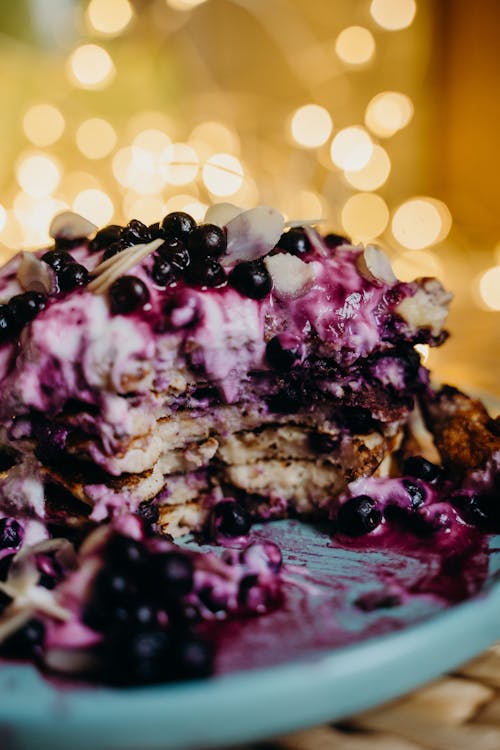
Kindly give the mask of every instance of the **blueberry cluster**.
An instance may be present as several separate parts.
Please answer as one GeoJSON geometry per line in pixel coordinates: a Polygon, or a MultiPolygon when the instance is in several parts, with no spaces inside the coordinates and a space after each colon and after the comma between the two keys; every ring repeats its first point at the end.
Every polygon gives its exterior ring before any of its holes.
{"type": "Polygon", "coordinates": [[[89,280],[89,274],[86,268],[82,265],[76,262],[70,253],[66,251],[57,249],[50,250],[41,256],[41,260],[48,264],[55,272],[58,287],[61,292],[68,292],[80,287],[85,286],[89,280]]]}
{"type": "Polygon", "coordinates": [[[161,551],[151,556],[144,543],[115,533],[104,550],[104,563],[93,583],[90,601],[83,614],[83,621],[91,628],[103,634],[100,657],[103,671],[102,678],[113,684],[141,684],[206,676],[212,671],[212,646],[195,634],[194,627],[198,617],[196,609],[185,600],[192,591],[194,580],[193,562],[190,556],[178,550],[161,551]]]}
{"type": "Polygon", "coordinates": [[[12,339],[19,334],[25,325],[33,320],[40,311],[44,309],[47,303],[47,299],[46,295],[36,292],[26,292],[13,296],[8,303],[0,305],[0,345],[12,339]]]}

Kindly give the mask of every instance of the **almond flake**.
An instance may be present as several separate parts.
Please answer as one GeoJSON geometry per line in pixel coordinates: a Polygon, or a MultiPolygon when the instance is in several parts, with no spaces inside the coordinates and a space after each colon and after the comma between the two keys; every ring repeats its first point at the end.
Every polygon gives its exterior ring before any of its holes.
{"type": "Polygon", "coordinates": [[[227,223],[227,248],[226,255],[221,258],[222,265],[230,265],[242,261],[252,261],[262,257],[275,247],[284,229],[284,218],[282,214],[269,206],[260,206],[240,213],[227,223]]]}
{"type": "Polygon", "coordinates": [[[231,203],[225,202],[220,202],[209,207],[205,215],[204,220],[205,223],[211,223],[221,227],[225,226],[233,219],[240,214],[244,212],[244,209],[231,203]]]}
{"type": "Polygon", "coordinates": [[[66,211],[57,215],[53,218],[49,228],[49,235],[55,239],[74,240],[88,237],[97,231],[98,227],[88,220],[80,215],[71,211],[66,211]]]}
{"type": "Polygon", "coordinates": [[[54,271],[48,264],[38,258],[34,253],[26,251],[21,251],[20,256],[20,260],[17,273],[17,279],[23,290],[37,292],[49,295],[56,291],[56,284],[54,271]]]}
{"type": "Polygon", "coordinates": [[[267,257],[264,262],[273,280],[274,288],[278,296],[291,298],[299,296],[311,285],[315,278],[314,265],[306,263],[296,256],[286,253],[280,253],[275,255],[267,257]]]}
{"type": "Polygon", "coordinates": [[[393,271],[389,260],[385,253],[377,247],[373,245],[367,245],[357,259],[357,266],[360,273],[364,278],[373,283],[392,285],[398,280],[393,271]]]}

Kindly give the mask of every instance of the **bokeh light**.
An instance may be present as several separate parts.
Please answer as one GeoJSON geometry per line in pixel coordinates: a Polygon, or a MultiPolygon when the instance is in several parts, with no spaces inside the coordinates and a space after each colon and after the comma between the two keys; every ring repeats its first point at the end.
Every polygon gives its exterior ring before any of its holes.
{"type": "Polygon", "coordinates": [[[366,191],[370,191],[375,190],[382,186],[388,179],[391,169],[391,163],[388,155],[385,149],[378,145],[374,145],[372,154],[368,162],[362,169],[354,171],[345,171],[344,176],[349,184],[359,190],[366,191]]]}
{"type": "Polygon", "coordinates": [[[394,272],[398,278],[403,281],[411,281],[416,278],[429,276],[443,278],[443,267],[437,256],[432,251],[426,250],[411,250],[401,253],[393,259],[392,264],[394,272]]]}
{"type": "Polygon", "coordinates": [[[75,212],[85,217],[99,227],[104,226],[109,223],[114,213],[114,207],[110,197],[106,193],[101,190],[95,189],[87,189],[80,192],[75,199],[72,207],[75,212]]]}
{"type": "Polygon", "coordinates": [[[70,77],[75,84],[84,88],[97,89],[105,87],[112,79],[115,73],[115,66],[108,52],[100,46],[95,44],[83,44],[75,49],[70,56],[68,64],[70,77]]]}
{"type": "Polygon", "coordinates": [[[237,192],[241,186],[243,181],[243,168],[240,161],[236,157],[222,152],[211,157],[203,167],[202,174],[204,184],[211,193],[217,196],[230,196],[237,192]]]}
{"type": "Polygon", "coordinates": [[[40,147],[44,147],[52,144],[59,140],[64,131],[65,125],[64,117],[58,108],[50,104],[41,103],[31,106],[26,112],[23,119],[23,129],[26,136],[33,144],[40,147]]]}
{"type": "Polygon", "coordinates": [[[126,221],[136,218],[148,225],[160,221],[166,213],[165,201],[159,196],[148,196],[138,195],[131,190],[125,196],[123,202],[123,213],[126,221]]]}
{"type": "Polygon", "coordinates": [[[416,250],[428,247],[444,239],[451,226],[451,217],[447,208],[444,204],[431,198],[417,197],[409,200],[398,207],[394,213],[391,226],[392,232],[396,240],[405,247],[412,250],[416,250]]]}
{"type": "Polygon", "coordinates": [[[337,167],[347,171],[354,171],[362,169],[368,164],[373,152],[373,143],[368,133],[361,126],[350,126],[339,131],[333,139],[331,146],[330,153],[332,161],[337,167]]]}
{"type": "Polygon", "coordinates": [[[348,199],[342,208],[341,217],[342,224],[345,230],[352,238],[354,242],[366,242],[376,238],[385,230],[389,220],[389,210],[384,200],[378,195],[371,193],[357,193],[348,199]]]}
{"type": "Polygon", "coordinates": [[[136,135],[133,141],[133,145],[156,156],[161,156],[171,144],[171,139],[164,131],[154,128],[147,128],[136,135]]]}
{"type": "Polygon", "coordinates": [[[338,57],[345,63],[355,66],[364,65],[372,59],[375,53],[375,40],[371,32],[366,28],[359,26],[350,26],[342,31],[338,36],[335,43],[335,51],[338,57]]]}
{"type": "Polygon", "coordinates": [[[326,143],[332,131],[333,126],[332,119],[328,111],[324,107],[314,104],[309,104],[301,107],[296,110],[291,120],[291,132],[294,139],[299,145],[309,148],[318,147],[326,143]]]}
{"type": "Polygon", "coordinates": [[[162,172],[164,180],[169,184],[178,186],[185,185],[191,182],[196,178],[199,167],[199,162],[198,157],[194,149],[190,146],[184,143],[173,143],[165,150],[162,160],[162,172]]]}
{"type": "Polygon", "coordinates": [[[365,124],[374,134],[380,137],[390,137],[403,128],[412,120],[414,108],[411,99],[407,96],[399,92],[391,91],[386,91],[378,94],[370,101],[367,107],[365,115],[365,124]]]}
{"type": "Polygon", "coordinates": [[[13,202],[13,209],[16,217],[23,229],[23,244],[30,246],[44,245],[50,243],[49,230],[49,225],[54,215],[68,208],[67,203],[49,196],[41,197],[34,197],[20,191],[16,196],[13,202]]]}
{"type": "Polygon", "coordinates": [[[167,5],[174,10],[188,11],[197,7],[203,4],[207,0],[166,0],[167,5]]]}
{"type": "Polygon", "coordinates": [[[202,160],[206,160],[215,153],[223,152],[238,155],[240,151],[240,139],[235,131],[220,121],[210,120],[201,123],[194,127],[189,136],[188,140],[189,144],[194,148],[202,160]]]}
{"type": "Polygon", "coordinates": [[[385,30],[394,31],[400,30],[409,27],[414,19],[416,12],[416,4],[415,0],[372,0],[370,8],[370,13],[377,24],[385,30]]]}
{"type": "Polygon", "coordinates": [[[478,289],[481,301],[489,310],[500,311],[500,265],[497,265],[490,268],[483,272],[479,278],[478,283],[478,289]]]}
{"type": "Polygon", "coordinates": [[[133,8],[128,0],[91,0],[86,11],[86,20],[92,29],[104,35],[110,36],[114,36],[121,33],[129,24],[133,17],[133,8]]]}
{"type": "Polygon", "coordinates": [[[0,232],[2,232],[5,226],[7,217],[7,213],[6,210],[3,205],[0,204],[0,232]]]}
{"type": "Polygon", "coordinates": [[[208,208],[208,205],[198,200],[195,196],[187,194],[178,194],[171,197],[165,204],[166,213],[177,211],[184,211],[190,214],[197,221],[202,221],[208,208]]]}
{"type": "Polygon", "coordinates": [[[61,170],[58,162],[52,157],[46,154],[38,153],[29,153],[27,154],[22,154],[18,160],[16,167],[16,179],[21,188],[29,195],[35,197],[41,197],[50,195],[57,187],[61,178],[61,170]]]}
{"type": "Polygon", "coordinates": [[[76,143],[78,148],[84,156],[90,159],[100,159],[109,155],[116,146],[117,136],[113,126],[106,120],[99,118],[90,118],[81,123],[76,132],[76,143]]]}

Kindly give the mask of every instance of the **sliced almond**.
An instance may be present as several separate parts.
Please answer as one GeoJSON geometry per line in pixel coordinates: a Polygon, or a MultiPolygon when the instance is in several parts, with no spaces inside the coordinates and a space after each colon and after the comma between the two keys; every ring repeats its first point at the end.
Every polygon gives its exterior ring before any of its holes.
{"type": "Polygon", "coordinates": [[[102,294],[122,275],[142,261],[146,257],[157,249],[164,241],[161,237],[149,243],[136,245],[132,247],[132,252],[122,252],[110,259],[116,261],[110,265],[106,262],[97,267],[93,273],[98,273],[88,285],[87,289],[97,294],[102,294]]]}
{"type": "Polygon", "coordinates": [[[55,216],[52,221],[49,228],[49,233],[51,237],[56,239],[73,240],[88,237],[97,231],[98,227],[87,219],[78,214],[71,211],[65,211],[55,216]]]}
{"type": "Polygon", "coordinates": [[[20,260],[17,273],[17,279],[22,288],[26,291],[38,292],[49,295],[56,291],[56,283],[54,271],[49,265],[38,258],[33,252],[23,251],[20,254],[20,260]]]}
{"type": "Polygon", "coordinates": [[[222,202],[210,206],[207,211],[204,219],[205,223],[211,223],[221,227],[225,226],[233,219],[244,211],[244,209],[234,204],[227,202],[222,202]]]}
{"type": "Polygon", "coordinates": [[[286,253],[280,253],[275,255],[267,257],[264,262],[273,280],[274,288],[277,295],[283,297],[296,297],[304,293],[314,280],[315,276],[313,265],[306,263],[296,256],[286,253]]]}
{"type": "Polygon", "coordinates": [[[389,260],[383,251],[374,245],[367,245],[357,259],[357,266],[361,275],[369,281],[376,284],[385,284],[392,285],[398,280],[393,271],[389,260]]]}
{"type": "Polygon", "coordinates": [[[275,247],[284,229],[284,218],[282,214],[269,206],[259,206],[253,209],[241,212],[234,218],[227,223],[227,253],[221,260],[222,264],[227,266],[242,261],[252,261],[262,257],[275,247]]]}

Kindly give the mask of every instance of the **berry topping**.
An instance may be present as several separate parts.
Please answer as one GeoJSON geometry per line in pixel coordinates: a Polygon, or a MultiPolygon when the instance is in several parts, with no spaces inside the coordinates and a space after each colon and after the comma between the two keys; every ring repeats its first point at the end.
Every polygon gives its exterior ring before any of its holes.
{"type": "Polygon", "coordinates": [[[441,467],[429,461],[421,456],[411,456],[404,462],[403,471],[406,475],[422,479],[430,483],[437,481],[441,477],[443,472],[441,467]]]}
{"type": "Polygon", "coordinates": [[[253,299],[260,300],[267,296],[271,291],[273,284],[272,279],[265,265],[260,261],[251,261],[237,264],[230,273],[229,278],[229,284],[243,295],[253,299]]]}
{"type": "Polygon", "coordinates": [[[183,272],[188,266],[190,262],[190,258],[189,253],[183,242],[179,239],[174,237],[168,239],[157,249],[157,253],[168,261],[176,271],[183,272]]]}
{"type": "Polygon", "coordinates": [[[36,292],[25,292],[21,294],[13,296],[8,303],[8,307],[15,324],[20,328],[34,319],[39,312],[45,308],[47,299],[44,294],[36,292]]]}
{"type": "Polygon", "coordinates": [[[170,285],[176,281],[176,274],[170,262],[163,257],[156,256],[153,262],[153,266],[151,270],[151,276],[153,280],[158,286],[163,287],[170,285]]]}
{"type": "Polygon", "coordinates": [[[215,505],[211,512],[210,524],[212,536],[215,540],[220,535],[227,537],[235,537],[247,535],[251,527],[251,519],[247,511],[238,503],[232,500],[223,500],[215,505]]]}
{"type": "Polygon", "coordinates": [[[357,537],[363,535],[372,531],[379,526],[382,520],[382,514],[375,504],[374,500],[366,495],[361,495],[350,499],[340,507],[337,517],[337,527],[339,532],[349,536],[357,537]]]}
{"type": "Polygon", "coordinates": [[[189,283],[197,286],[214,288],[224,285],[227,279],[226,274],[219,262],[213,258],[208,257],[203,259],[197,259],[190,264],[186,271],[186,278],[189,283]]]}
{"type": "Polygon", "coordinates": [[[106,247],[102,256],[102,261],[105,261],[113,257],[119,253],[127,247],[128,247],[127,243],[120,239],[118,239],[111,244],[106,247]]]}
{"type": "Polygon", "coordinates": [[[327,246],[332,249],[341,245],[346,244],[350,244],[350,239],[344,236],[337,234],[333,233],[329,233],[324,237],[324,241],[327,246]]]}
{"type": "Polygon", "coordinates": [[[150,296],[148,289],[142,280],[137,277],[128,275],[124,275],[115,281],[109,288],[109,296],[112,312],[116,314],[126,314],[134,311],[142,307],[149,302],[150,296]]]}
{"type": "Polygon", "coordinates": [[[304,255],[311,250],[311,244],[302,227],[295,227],[282,234],[277,244],[277,247],[286,252],[299,256],[304,255]]]}
{"type": "Polygon", "coordinates": [[[263,564],[267,570],[273,573],[278,573],[282,566],[283,562],[282,554],[280,548],[274,542],[268,541],[253,541],[241,553],[241,561],[246,564],[258,569],[263,564]]]}
{"type": "Polygon", "coordinates": [[[194,572],[191,558],[180,552],[174,551],[156,555],[153,561],[155,582],[159,588],[159,594],[167,597],[176,596],[182,596],[189,593],[192,589],[194,572]]]}
{"type": "Polygon", "coordinates": [[[164,306],[165,322],[168,327],[175,330],[196,325],[201,317],[200,305],[196,295],[188,290],[180,290],[169,297],[164,306]]]}
{"type": "Polygon", "coordinates": [[[62,250],[50,250],[41,256],[41,260],[48,264],[56,272],[60,270],[65,266],[69,264],[75,262],[73,258],[69,253],[62,250]]]}
{"type": "Polygon", "coordinates": [[[120,239],[122,228],[120,225],[111,224],[98,231],[90,242],[89,247],[89,252],[96,252],[101,250],[120,239]]]}
{"type": "Polygon", "coordinates": [[[266,346],[266,359],[269,364],[276,369],[285,371],[290,369],[294,365],[297,360],[298,356],[296,351],[292,349],[284,347],[278,335],[269,340],[266,346]]]}
{"type": "Polygon", "coordinates": [[[151,241],[151,238],[148,226],[136,219],[132,219],[126,226],[122,228],[120,235],[121,239],[128,245],[147,243],[151,241]]]}
{"type": "Polygon", "coordinates": [[[79,287],[86,286],[89,281],[89,275],[87,269],[82,265],[74,262],[64,266],[58,271],[57,276],[58,284],[61,291],[70,291],[79,287]]]}
{"type": "Polygon", "coordinates": [[[192,258],[219,257],[223,255],[227,247],[226,235],[223,229],[214,224],[202,224],[194,229],[190,234],[188,240],[188,249],[192,258]]]}
{"type": "Polygon", "coordinates": [[[8,305],[0,305],[0,345],[12,338],[17,331],[17,327],[9,309],[8,305]]]}
{"type": "Polygon", "coordinates": [[[173,237],[186,240],[196,226],[196,222],[188,213],[178,211],[168,214],[162,221],[160,225],[163,235],[167,239],[173,237]]]}
{"type": "Polygon", "coordinates": [[[0,550],[11,549],[17,549],[22,543],[24,536],[24,530],[20,524],[13,518],[4,518],[0,520],[0,550]]]}

